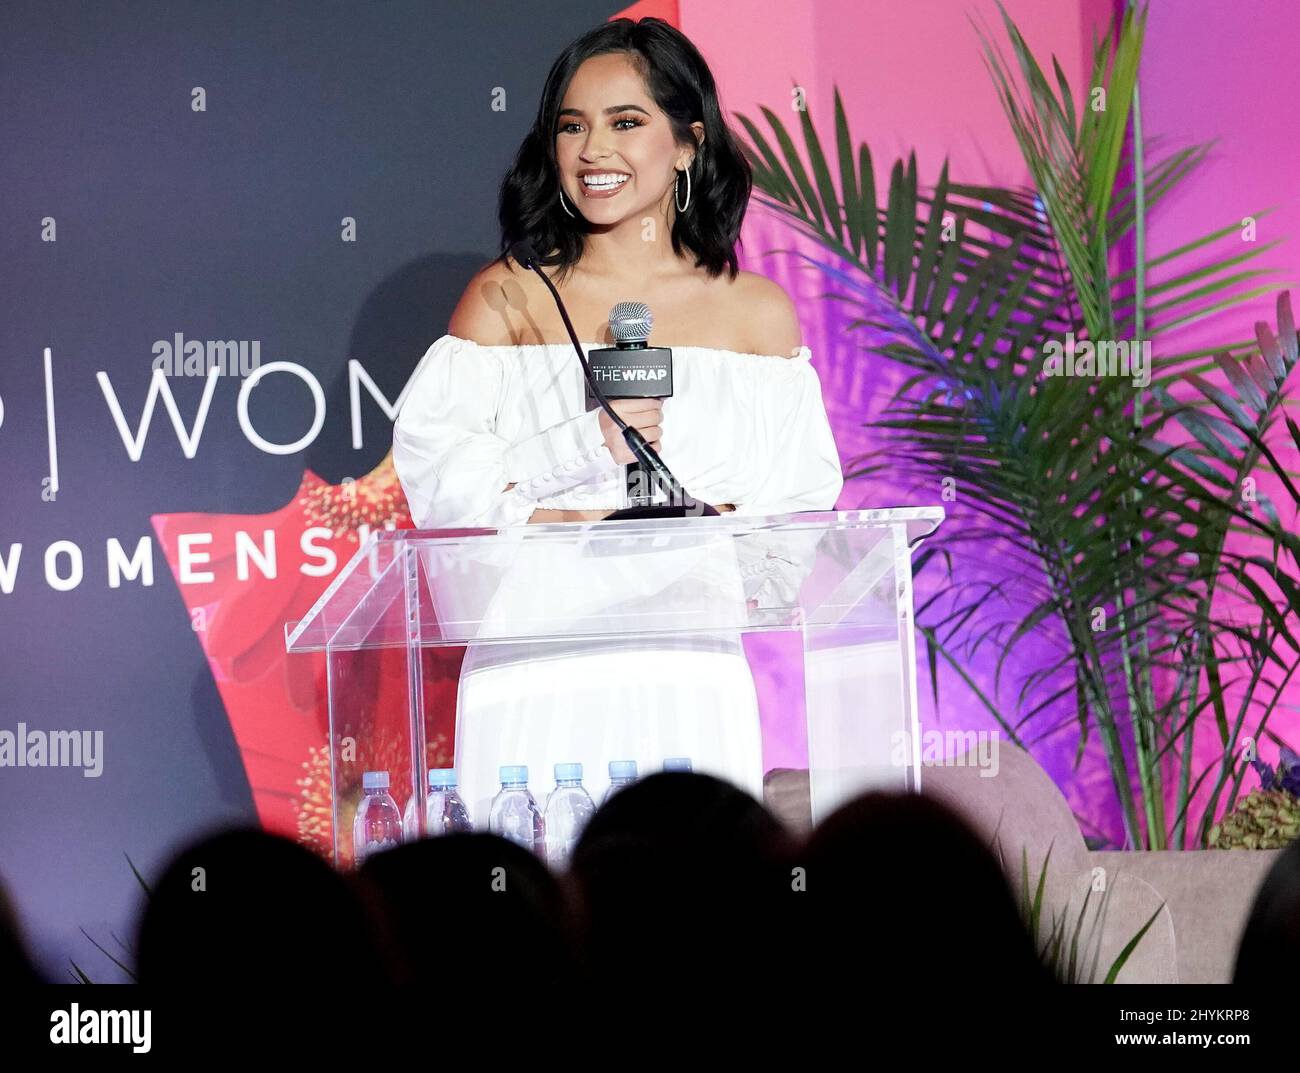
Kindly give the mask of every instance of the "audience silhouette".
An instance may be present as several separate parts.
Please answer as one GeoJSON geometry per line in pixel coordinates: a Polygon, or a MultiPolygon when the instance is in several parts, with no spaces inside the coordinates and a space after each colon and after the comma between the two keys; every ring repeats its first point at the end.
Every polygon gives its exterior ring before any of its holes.
{"type": "Polygon", "coordinates": [[[390,971],[381,956],[376,927],[353,883],[313,852],[289,840],[257,830],[235,829],[208,836],[175,857],[152,888],[139,928],[137,942],[137,975],[141,984],[181,984],[239,988],[282,975],[286,966],[292,966],[295,977],[318,987],[347,986],[369,975],[382,975],[390,971]]]}
{"type": "Polygon", "coordinates": [[[984,841],[947,805],[920,794],[866,793],[845,804],[815,827],[801,856],[808,873],[807,925],[800,948],[806,951],[808,974],[818,980],[887,965],[891,989],[904,1000],[941,990],[972,997],[1053,982],[1038,955],[999,862],[984,841]]]}
{"type": "Polygon", "coordinates": [[[1275,985],[1277,994],[1290,994],[1295,980],[1295,967],[1300,956],[1300,841],[1292,841],[1279,855],[1257,892],[1240,941],[1232,983],[1250,985],[1275,985]]]}
{"type": "Polygon", "coordinates": [[[507,972],[521,970],[532,986],[561,987],[572,983],[576,971],[577,937],[561,882],[536,855],[510,841],[488,834],[455,834],[407,844],[368,858],[356,876],[360,890],[380,930],[381,941],[397,982],[412,984],[431,982],[444,973],[469,994],[482,994],[507,972]]]}
{"type": "Polygon", "coordinates": [[[757,801],[733,785],[705,774],[669,772],[651,775],[617,793],[590,819],[574,851],[571,864],[573,891],[583,936],[583,961],[590,979],[617,980],[620,993],[636,989],[646,996],[675,994],[683,1004],[714,1000],[722,994],[759,1003],[772,988],[771,974],[780,967],[789,904],[796,896],[788,876],[796,844],[778,820],[757,801]]]}
{"type": "MultiPolygon", "coordinates": [[[[485,999],[509,977],[539,994],[568,996],[585,1009],[628,1009],[628,1003],[672,1001],[679,1010],[706,1013],[723,997],[760,1016],[819,1006],[859,985],[884,982],[895,998],[996,995],[1055,982],[1038,955],[999,861],[965,821],[945,804],[919,794],[867,793],[844,805],[799,839],[760,803],[730,783],[699,773],[669,772],[649,776],[620,791],[596,812],[582,833],[566,871],[552,871],[532,852],[492,834],[459,834],[417,841],[371,857],[355,872],[343,874],[303,846],[260,830],[238,828],[206,837],[174,857],[152,889],[136,932],[135,967],[139,982],[238,989],[254,981],[283,979],[286,970],[315,989],[347,988],[362,980],[420,986],[445,978],[472,1004],[485,999]]],[[[1283,851],[1258,892],[1238,950],[1234,983],[1287,985],[1300,944],[1300,840],[1283,851]]],[[[19,985],[41,983],[5,891],[0,886],[0,982],[19,985]]]]}

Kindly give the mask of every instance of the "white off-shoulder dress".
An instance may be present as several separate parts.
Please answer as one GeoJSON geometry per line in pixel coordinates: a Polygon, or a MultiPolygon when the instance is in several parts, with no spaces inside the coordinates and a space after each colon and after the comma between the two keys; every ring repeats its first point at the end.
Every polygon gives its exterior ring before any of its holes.
{"type": "MultiPolygon", "coordinates": [[[[598,803],[608,784],[609,761],[636,760],[641,775],[658,771],[667,757],[687,757],[695,770],[725,778],[762,800],[762,748],[755,688],[738,633],[682,643],[611,640],[568,650],[534,645],[468,644],[459,687],[455,757],[461,792],[476,827],[485,830],[501,764],[525,764],[539,805],[554,786],[554,764],[582,762],[585,786],[598,803]]],[[[627,505],[625,470],[604,446],[597,409],[588,410],[583,373],[569,343],[490,346],[446,335],[431,344],[414,373],[395,423],[393,460],[417,528],[522,526],[536,509],[613,510],[627,505]]],[[[676,345],[673,350],[674,395],[664,401],[660,455],[692,497],[713,504],[733,503],[739,516],[833,509],[844,480],[809,348],[791,357],[676,345]]],[[[762,603],[782,581],[759,562],[746,570],[744,594],[762,603]]]]}

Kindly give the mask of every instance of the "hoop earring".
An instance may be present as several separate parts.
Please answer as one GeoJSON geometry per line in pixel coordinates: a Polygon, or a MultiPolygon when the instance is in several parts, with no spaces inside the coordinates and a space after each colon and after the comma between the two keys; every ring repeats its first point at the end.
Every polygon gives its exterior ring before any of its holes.
{"type": "Polygon", "coordinates": [[[674,203],[679,213],[684,213],[689,206],[691,197],[691,185],[690,172],[689,167],[683,171],[679,171],[678,175],[685,174],[687,191],[686,196],[686,205],[677,204],[679,181],[675,180],[674,193],[674,203]]]}
{"type": "Polygon", "coordinates": [[[571,217],[576,218],[576,214],[568,208],[564,198],[563,190],[561,189],[559,193],[559,201],[562,209],[571,217]]]}

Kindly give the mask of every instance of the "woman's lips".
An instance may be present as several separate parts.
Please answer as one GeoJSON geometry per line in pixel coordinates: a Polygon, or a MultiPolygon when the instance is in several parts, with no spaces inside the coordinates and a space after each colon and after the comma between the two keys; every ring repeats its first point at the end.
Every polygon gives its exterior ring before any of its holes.
{"type": "Polygon", "coordinates": [[[613,197],[630,182],[630,176],[626,176],[616,184],[591,186],[580,175],[579,182],[584,198],[601,199],[613,197]]]}

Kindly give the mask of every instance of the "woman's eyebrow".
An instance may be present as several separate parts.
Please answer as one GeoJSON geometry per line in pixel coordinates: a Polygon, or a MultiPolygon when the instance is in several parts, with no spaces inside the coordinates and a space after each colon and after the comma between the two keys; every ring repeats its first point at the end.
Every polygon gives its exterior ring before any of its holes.
{"type": "MultiPolygon", "coordinates": [[[[603,109],[603,114],[610,115],[624,111],[636,111],[648,116],[651,114],[645,109],[633,104],[624,104],[603,109]]],[[[581,117],[585,114],[582,110],[574,108],[566,108],[560,110],[559,115],[572,115],[581,117]]]]}

